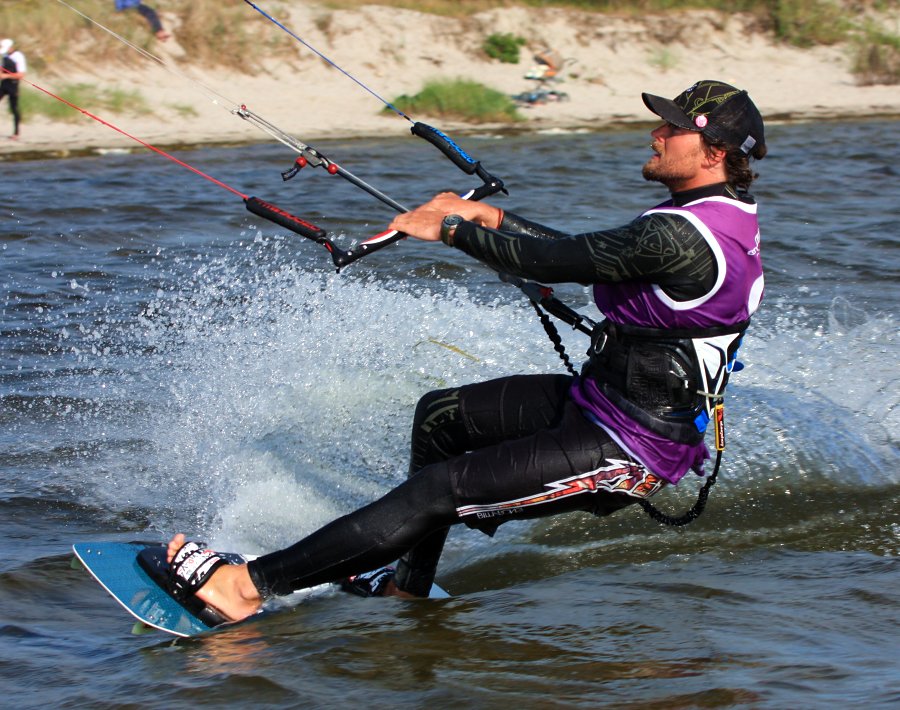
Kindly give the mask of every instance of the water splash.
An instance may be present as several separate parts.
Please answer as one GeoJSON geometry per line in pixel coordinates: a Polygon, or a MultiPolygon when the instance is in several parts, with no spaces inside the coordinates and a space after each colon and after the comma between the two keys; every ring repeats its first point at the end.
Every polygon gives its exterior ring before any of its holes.
{"type": "Polygon", "coordinates": [[[140,393],[151,409],[141,427],[154,452],[126,488],[130,499],[154,500],[160,529],[184,526],[241,546],[265,549],[290,541],[387,490],[405,477],[411,416],[418,397],[429,389],[516,372],[547,371],[557,367],[551,350],[529,347],[544,336],[525,303],[476,303],[465,286],[438,279],[424,287],[420,280],[385,283],[373,278],[312,272],[289,264],[272,265],[270,252],[256,269],[224,258],[198,268],[174,295],[161,292],[147,305],[135,334],[142,351],[140,393]]]}
{"type": "Polygon", "coordinates": [[[735,378],[733,410],[750,423],[749,437],[743,430],[740,436],[741,457],[745,472],[755,484],[765,477],[764,470],[781,477],[819,479],[872,486],[896,484],[900,479],[897,463],[900,444],[900,374],[895,367],[900,351],[897,325],[891,316],[869,315],[844,299],[836,299],[822,320],[784,301],[770,304],[767,319],[754,325],[744,355],[751,365],[735,378]]]}

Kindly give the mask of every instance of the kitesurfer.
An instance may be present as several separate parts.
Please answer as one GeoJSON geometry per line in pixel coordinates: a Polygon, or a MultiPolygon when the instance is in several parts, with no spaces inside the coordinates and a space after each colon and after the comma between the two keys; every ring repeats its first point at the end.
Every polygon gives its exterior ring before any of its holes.
{"type": "Polygon", "coordinates": [[[13,50],[15,44],[13,39],[5,38],[0,41],[0,57],[2,57],[2,76],[0,76],[0,100],[7,96],[9,100],[10,110],[13,116],[13,134],[9,137],[14,140],[18,140],[20,133],[20,127],[21,117],[19,109],[19,82],[24,76],[27,70],[27,64],[24,54],[18,50],[13,50]]]}
{"type": "Polygon", "coordinates": [[[642,169],[644,178],[666,185],[671,197],[622,227],[569,235],[491,206],[444,194],[394,220],[391,227],[426,241],[441,241],[504,273],[544,282],[592,284],[596,304],[606,318],[593,332],[588,360],[579,376],[559,375],[514,376],[430,392],[421,399],[414,415],[409,479],[378,500],[334,521],[286,549],[259,557],[246,565],[231,565],[179,534],[168,543],[173,583],[181,594],[193,594],[232,620],[254,613],[266,597],[337,580],[359,593],[427,596],[449,528],[459,522],[491,534],[505,521],[576,512],[605,516],[677,483],[690,470],[701,476],[709,453],[703,437],[734,365],[738,345],[762,298],[763,284],[756,202],[747,192],[756,176],[749,163],[766,155],[763,119],[747,93],[720,81],[703,80],[671,99],[643,93],[644,104],[664,122],[651,132],[653,153],[642,169]],[[399,559],[398,569],[364,573],[399,559]]]}

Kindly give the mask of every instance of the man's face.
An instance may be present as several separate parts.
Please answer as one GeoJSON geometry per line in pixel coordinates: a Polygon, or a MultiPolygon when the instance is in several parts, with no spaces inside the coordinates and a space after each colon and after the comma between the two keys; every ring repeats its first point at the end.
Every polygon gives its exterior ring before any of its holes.
{"type": "Polygon", "coordinates": [[[657,181],[665,185],[673,192],[688,188],[700,172],[706,156],[701,135],[697,131],[686,130],[667,123],[650,132],[653,139],[651,146],[655,153],[642,168],[643,177],[647,180],[657,181]]]}

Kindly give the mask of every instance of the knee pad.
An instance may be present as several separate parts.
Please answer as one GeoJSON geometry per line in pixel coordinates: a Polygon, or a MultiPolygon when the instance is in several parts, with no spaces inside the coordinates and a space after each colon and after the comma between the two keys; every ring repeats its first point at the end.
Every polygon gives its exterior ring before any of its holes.
{"type": "Polygon", "coordinates": [[[419,400],[414,417],[412,429],[411,444],[410,475],[427,465],[448,459],[467,450],[467,433],[460,413],[458,389],[435,390],[426,394],[419,400]]]}

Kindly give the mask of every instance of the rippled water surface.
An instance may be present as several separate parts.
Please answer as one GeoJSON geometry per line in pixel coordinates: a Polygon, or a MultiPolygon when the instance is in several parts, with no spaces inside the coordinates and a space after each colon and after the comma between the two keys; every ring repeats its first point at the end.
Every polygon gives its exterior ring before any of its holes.
{"type": "MultiPolygon", "coordinates": [[[[409,422],[417,397],[430,388],[517,372],[556,372],[562,366],[521,294],[460,253],[435,245],[403,242],[336,274],[324,249],[250,215],[236,196],[153,153],[6,164],[2,179],[0,396],[0,682],[15,707],[334,707],[896,707],[900,702],[898,665],[900,497],[900,349],[897,324],[900,283],[899,169],[882,146],[900,144],[900,122],[773,126],[758,186],[768,293],[741,352],[747,366],[729,388],[729,447],[705,515],[685,530],[664,529],[635,509],[602,521],[579,516],[504,526],[493,540],[468,530],[454,531],[438,576],[454,598],[439,602],[367,600],[326,593],[296,601],[284,612],[201,639],[174,643],[163,635],[132,636],[128,618],[83,571],[69,569],[73,541],[151,539],[182,529],[221,547],[260,553],[288,543],[400,482],[406,465],[409,422]]],[[[610,134],[463,138],[462,145],[509,186],[501,206],[571,231],[621,224],[666,196],[638,174],[648,154],[646,130],[610,134]]],[[[279,175],[294,159],[280,145],[184,151],[177,156],[244,193],[272,201],[332,231],[345,246],[377,232],[390,219],[390,210],[339,178],[309,169],[287,183],[279,175]]],[[[472,183],[423,142],[402,138],[318,143],[318,149],[409,206],[444,188],[464,190],[472,183]]],[[[658,503],[674,513],[690,506],[699,486],[688,480],[658,503]]],[[[586,290],[564,285],[557,292],[590,314],[586,290]]],[[[587,347],[579,334],[563,330],[566,347],[576,357],[587,347]]]]}

